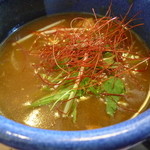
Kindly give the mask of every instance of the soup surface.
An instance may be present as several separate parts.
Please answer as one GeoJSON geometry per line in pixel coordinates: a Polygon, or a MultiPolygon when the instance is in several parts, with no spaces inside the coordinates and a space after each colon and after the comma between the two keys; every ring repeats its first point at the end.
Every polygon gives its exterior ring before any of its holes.
{"type": "Polygon", "coordinates": [[[44,17],[27,24],[11,35],[3,42],[0,48],[0,113],[6,117],[20,123],[34,127],[46,129],[59,130],[81,130],[99,128],[115,124],[126,120],[141,112],[140,108],[144,103],[149,91],[149,79],[150,69],[149,64],[148,49],[139,37],[131,31],[127,29],[131,26],[123,27],[117,18],[104,18],[98,22],[93,16],[85,14],[65,14],[59,15],[44,17]],[[69,97],[62,98],[64,95],[69,97]],[[92,42],[88,41],[92,38],[92,42]]]}

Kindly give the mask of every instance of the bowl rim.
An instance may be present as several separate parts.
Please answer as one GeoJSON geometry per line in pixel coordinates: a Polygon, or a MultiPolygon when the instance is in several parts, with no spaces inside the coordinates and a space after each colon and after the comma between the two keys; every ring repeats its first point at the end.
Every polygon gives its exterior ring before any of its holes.
{"type": "Polygon", "coordinates": [[[114,148],[120,148],[131,145],[146,139],[146,138],[150,138],[150,109],[136,117],[130,120],[125,121],[121,123],[114,125],[98,129],[87,130],[75,131],[60,131],[41,129],[27,126],[13,121],[2,116],[0,116],[0,142],[7,145],[17,148],[25,148],[29,147],[31,148],[37,146],[38,146],[37,149],[44,148],[57,148],[57,149],[66,147],[67,148],[76,148],[74,147],[82,148],[80,147],[87,149],[87,147],[90,149],[95,149],[99,147],[100,148],[101,147],[105,149],[114,148]]]}

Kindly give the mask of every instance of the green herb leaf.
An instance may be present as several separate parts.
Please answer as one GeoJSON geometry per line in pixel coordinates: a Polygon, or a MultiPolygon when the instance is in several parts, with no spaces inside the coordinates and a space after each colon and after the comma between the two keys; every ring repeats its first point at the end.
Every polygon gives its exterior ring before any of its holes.
{"type": "Polygon", "coordinates": [[[106,96],[106,111],[108,115],[113,116],[117,109],[117,99],[113,98],[110,96],[106,96]]]}
{"type": "Polygon", "coordinates": [[[114,77],[110,77],[110,79],[104,82],[102,86],[105,91],[109,93],[116,94],[120,94],[124,92],[125,88],[124,83],[120,78],[114,77]]]}
{"type": "Polygon", "coordinates": [[[81,89],[82,90],[77,90],[76,96],[78,97],[82,97],[85,93],[85,90],[81,89]]]}
{"type": "Polygon", "coordinates": [[[90,78],[89,77],[85,77],[80,83],[80,86],[84,86],[88,84],[90,80],[90,78]]]}
{"type": "Polygon", "coordinates": [[[30,106],[35,107],[46,105],[54,101],[55,100],[55,96],[52,96],[51,94],[46,96],[45,96],[32,103],[30,106]]]}
{"type": "Polygon", "coordinates": [[[114,56],[111,52],[107,52],[102,56],[104,57],[103,60],[106,64],[110,65],[114,63],[115,61],[114,62],[115,54],[114,56]]]}
{"type": "Polygon", "coordinates": [[[64,89],[58,90],[58,92],[52,93],[46,96],[39,99],[31,104],[32,107],[36,107],[50,104],[50,103],[54,102],[58,101],[57,102],[62,100],[67,99],[70,94],[71,90],[66,88],[64,89]]]}
{"type": "MultiPolygon", "coordinates": [[[[113,54],[110,52],[105,52],[103,55],[104,58],[111,57],[113,54]]],[[[108,46],[107,45],[107,47],[108,47],[108,46]]]]}
{"type": "Polygon", "coordinates": [[[97,93],[97,89],[96,89],[92,86],[91,86],[87,89],[89,89],[89,91],[96,95],[99,93],[97,93]]]}
{"type": "MultiPolygon", "coordinates": [[[[104,91],[105,92],[111,95],[112,94],[123,94],[125,91],[125,86],[123,81],[119,78],[115,77],[111,77],[109,80],[105,81],[102,85],[102,87],[104,91]]],[[[117,109],[117,102],[119,101],[120,97],[121,96],[111,96],[107,95],[109,96],[105,96],[106,104],[106,110],[107,114],[108,114],[112,116],[113,116],[115,112],[117,109]]]]}

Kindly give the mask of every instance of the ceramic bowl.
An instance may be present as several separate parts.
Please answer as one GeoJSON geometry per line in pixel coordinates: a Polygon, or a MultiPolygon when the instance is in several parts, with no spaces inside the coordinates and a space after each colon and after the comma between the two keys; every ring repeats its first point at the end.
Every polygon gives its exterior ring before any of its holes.
{"type": "MultiPolygon", "coordinates": [[[[131,147],[135,144],[147,139],[150,138],[150,111],[149,109],[135,118],[115,125],[99,129],[90,130],[84,131],[56,131],[34,128],[17,123],[2,116],[0,116],[0,142],[18,149],[27,150],[72,150],[107,150],[127,148],[131,147]]],[[[92,12],[91,8],[95,9],[96,13],[103,15],[105,14],[110,4],[110,0],[20,0],[0,0],[0,40],[4,40],[10,33],[15,31],[20,26],[36,18],[50,14],[69,12],[92,12]]],[[[115,16],[125,15],[131,4],[133,1],[133,5],[128,17],[131,17],[137,13],[139,13],[138,18],[142,18],[136,21],[136,23],[144,22],[143,26],[135,29],[136,32],[141,36],[148,46],[150,46],[150,6],[150,0],[112,0],[112,11],[115,16]]]]}

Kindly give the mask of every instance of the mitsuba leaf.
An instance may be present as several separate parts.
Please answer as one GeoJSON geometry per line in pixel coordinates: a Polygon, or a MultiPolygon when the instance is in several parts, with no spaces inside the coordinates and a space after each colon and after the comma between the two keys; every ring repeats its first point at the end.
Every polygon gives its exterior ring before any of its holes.
{"type": "Polygon", "coordinates": [[[85,93],[85,92],[82,88],[81,90],[77,90],[76,95],[78,97],[82,97],[85,93]]]}
{"type": "Polygon", "coordinates": [[[89,89],[89,91],[96,95],[98,94],[97,91],[98,90],[93,87],[95,86],[91,86],[87,89],[89,89]]]}
{"type": "Polygon", "coordinates": [[[50,104],[51,103],[56,101],[60,102],[59,101],[67,99],[69,95],[71,92],[71,90],[69,89],[60,89],[62,90],[58,90],[57,92],[52,93],[37,100],[31,104],[32,107],[36,107],[50,104]]]}
{"type": "Polygon", "coordinates": [[[121,96],[111,96],[114,94],[123,94],[125,91],[125,87],[124,83],[120,78],[114,77],[110,77],[110,79],[106,81],[102,84],[103,91],[107,93],[109,95],[105,96],[106,106],[106,110],[107,114],[111,115],[112,116],[113,116],[117,109],[117,102],[119,101],[120,97],[121,96]]]}
{"type": "Polygon", "coordinates": [[[102,56],[104,57],[103,60],[107,65],[110,65],[114,63],[115,61],[114,62],[115,54],[114,56],[111,52],[107,52],[102,56]]]}
{"type": "Polygon", "coordinates": [[[102,84],[102,87],[104,90],[105,91],[108,93],[115,94],[120,94],[124,93],[125,89],[124,83],[120,78],[114,77],[110,77],[110,79],[109,79],[102,84]]]}
{"type": "Polygon", "coordinates": [[[55,96],[49,95],[46,96],[41,98],[31,104],[30,106],[34,107],[46,105],[54,101],[55,100],[55,96]]]}
{"type": "Polygon", "coordinates": [[[106,105],[107,103],[106,107],[106,111],[108,115],[113,116],[115,112],[117,109],[117,100],[112,98],[111,96],[106,96],[106,105]]]}

